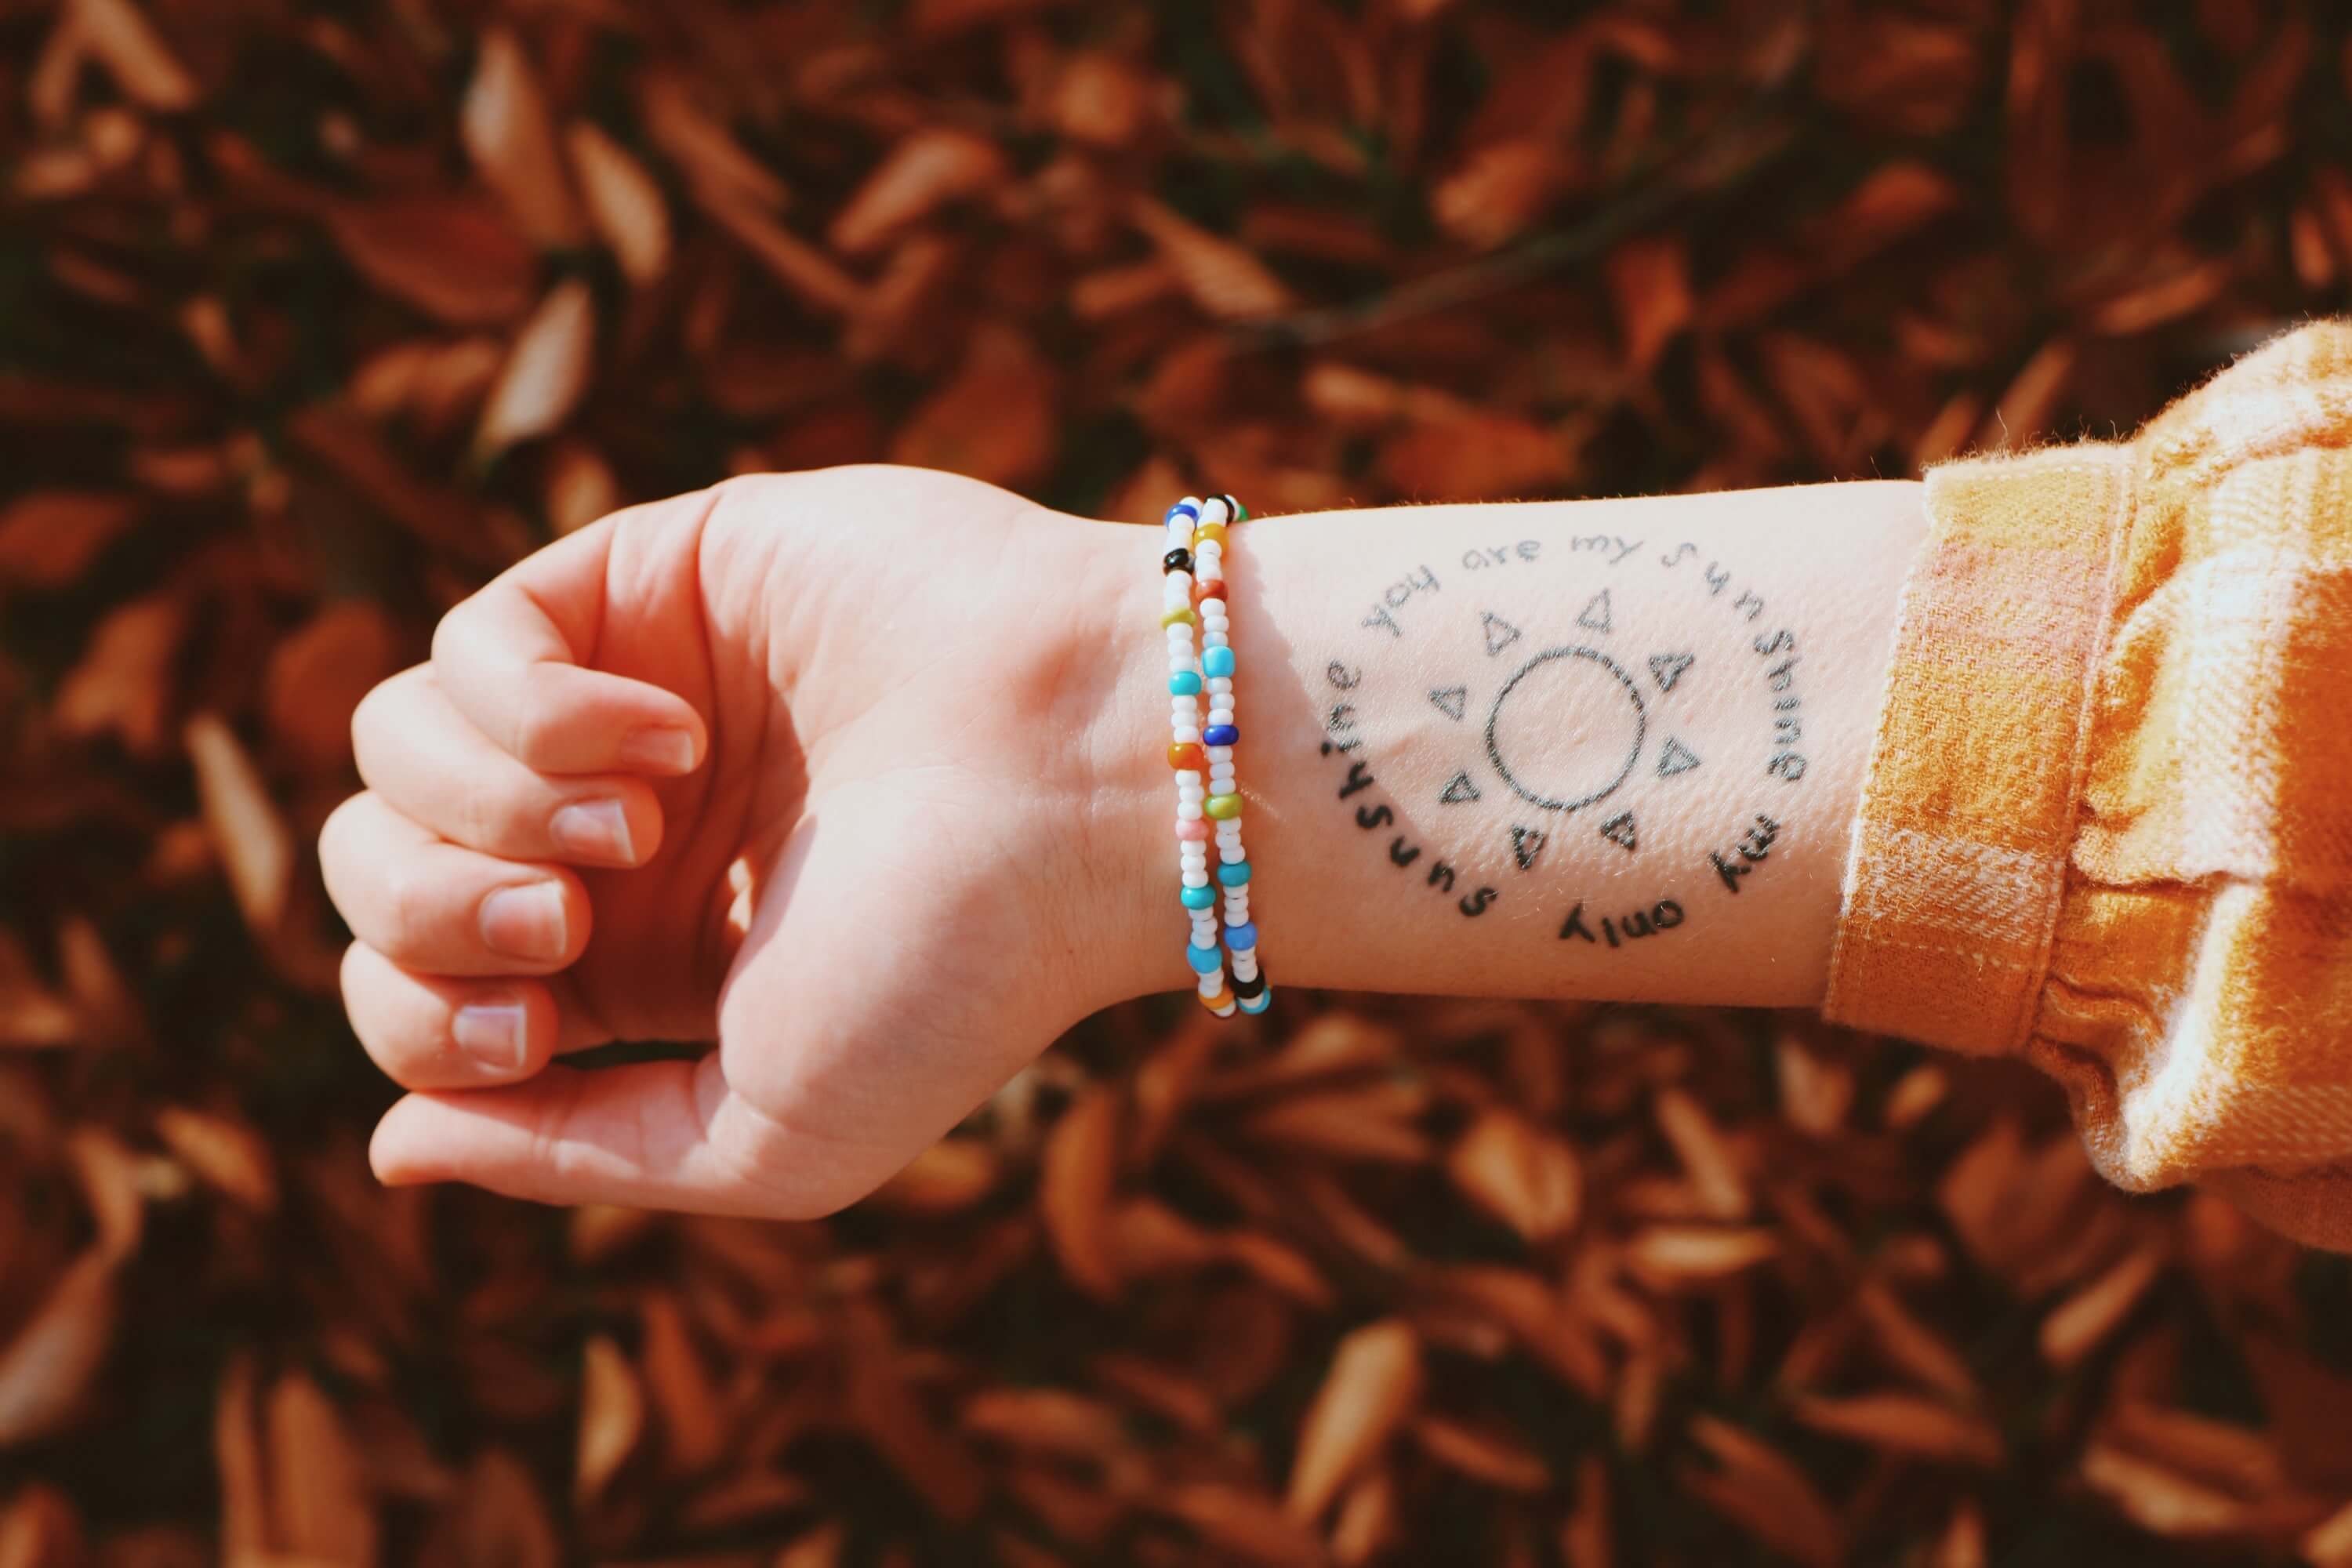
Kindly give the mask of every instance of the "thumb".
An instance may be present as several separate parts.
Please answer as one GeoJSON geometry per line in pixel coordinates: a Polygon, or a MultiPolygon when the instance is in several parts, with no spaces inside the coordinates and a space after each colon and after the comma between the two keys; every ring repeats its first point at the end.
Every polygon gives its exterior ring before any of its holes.
{"type": "Polygon", "coordinates": [[[492,742],[530,768],[549,773],[635,772],[673,776],[693,771],[706,750],[707,728],[690,701],[659,684],[583,667],[611,641],[636,644],[647,627],[612,626],[625,612],[635,620],[682,619],[681,627],[661,628],[671,644],[698,643],[699,602],[692,568],[701,523],[712,502],[706,491],[615,513],[529,556],[450,611],[436,632],[433,653],[434,678],[465,718],[492,742]],[[671,570],[652,572],[656,592],[618,606],[608,591],[625,546],[630,555],[670,563],[671,570]]]}

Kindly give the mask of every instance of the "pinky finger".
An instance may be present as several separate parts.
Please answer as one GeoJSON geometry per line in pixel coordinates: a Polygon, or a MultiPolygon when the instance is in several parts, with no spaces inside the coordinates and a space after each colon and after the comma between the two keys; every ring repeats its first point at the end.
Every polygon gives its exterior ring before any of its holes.
{"type": "Polygon", "coordinates": [[[342,992],[353,1028],[373,1062],[394,1081],[410,1089],[479,1088],[519,1082],[537,1074],[559,1047],[559,1009],[547,984],[529,977],[460,978],[422,975],[402,968],[372,947],[356,942],[347,950],[341,970],[342,992]]]}

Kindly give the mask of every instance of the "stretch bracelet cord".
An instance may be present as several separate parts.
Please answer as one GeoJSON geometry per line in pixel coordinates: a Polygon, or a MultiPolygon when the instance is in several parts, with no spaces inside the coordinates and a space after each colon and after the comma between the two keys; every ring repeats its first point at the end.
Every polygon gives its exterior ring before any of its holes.
{"type": "Polygon", "coordinates": [[[1192,924],[1186,952],[1202,1005],[1219,1017],[1265,1012],[1272,995],[1258,962],[1258,934],[1248,907],[1252,870],[1242,843],[1243,798],[1237,787],[1234,753],[1240,738],[1234,697],[1235,657],[1230,643],[1223,555],[1227,527],[1247,520],[1247,511],[1230,495],[1180,500],[1166,514],[1162,626],[1168,649],[1172,740],[1167,754],[1176,781],[1181,899],[1192,924]],[[1223,899],[1222,947],[1216,908],[1223,899]],[[1213,840],[1217,856],[1213,873],[1209,854],[1213,840]]]}

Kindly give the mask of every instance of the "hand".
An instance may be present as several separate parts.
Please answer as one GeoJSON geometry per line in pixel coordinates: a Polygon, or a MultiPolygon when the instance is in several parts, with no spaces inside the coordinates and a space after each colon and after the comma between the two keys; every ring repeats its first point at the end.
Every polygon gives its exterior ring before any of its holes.
{"type": "Polygon", "coordinates": [[[1154,540],[1051,513],[984,484],[918,469],[870,468],[751,478],[617,514],[535,553],[449,613],[430,660],[373,691],[353,719],[363,792],[336,811],[321,836],[325,879],[356,937],[343,968],[352,1026],[380,1067],[410,1090],[376,1130],[372,1160],[387,1182],[465,1180],[515,1195],[800,1217],[830,1212],[876,1187],[1085,1013],[1139,989],[1129,849],[1091,853],[1093,837],[1131,828],[1097,800],[1097,719],[1124,666],[1108,656],[1154,540]],[[700,1058],[576,1072],[551,1059],[614,1038],[716,1042],[700,1058]]]}

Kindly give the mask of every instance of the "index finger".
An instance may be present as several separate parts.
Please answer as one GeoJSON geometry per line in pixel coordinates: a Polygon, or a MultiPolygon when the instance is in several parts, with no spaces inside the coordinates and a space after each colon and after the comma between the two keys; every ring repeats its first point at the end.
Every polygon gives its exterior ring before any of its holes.
{"type": "MultiPolygon", "coordinates": [[[[708,742],[704,723],[691,703],[659,685],[583,666],[597,646],[609,611],[607,575],[614,538],[625,513],[604,520],[533,553],[450,611],[435,633],[434,674],[452,701],[473,726],[527,766],[551,774],[616,771],[677,775],[697,767],[708,742]]],[[[630,607],[658,615],[664,605],[630,607]]]]}

